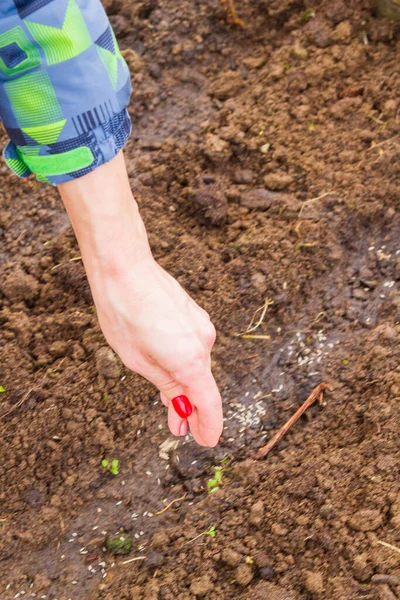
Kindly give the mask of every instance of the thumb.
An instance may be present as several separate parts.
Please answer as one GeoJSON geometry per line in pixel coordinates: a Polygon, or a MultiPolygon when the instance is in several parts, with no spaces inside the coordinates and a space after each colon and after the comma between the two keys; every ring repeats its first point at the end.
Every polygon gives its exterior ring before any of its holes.
{"type": "Polygon", "coordinates": [[[162,402],[168,409],[168,423],[171,433],[176,436],[183,436],[187,434],[188,430],[188,426],[187,419],[184,415],[193,410],[192,405],[186,405],[186,413],[181,410],[185,405],[185,401],[181,399],[184,395],[184,389],[179,383],[175,381],[170,373],[158,365],[153,364],[150,369],[146,370],[146,373],[141,373],[144,377],[159,389],[162,402]]]}

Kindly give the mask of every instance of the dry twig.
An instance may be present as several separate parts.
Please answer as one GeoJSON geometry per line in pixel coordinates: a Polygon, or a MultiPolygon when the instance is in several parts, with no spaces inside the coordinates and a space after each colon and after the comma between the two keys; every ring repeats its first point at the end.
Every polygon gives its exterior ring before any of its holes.
{"type": "Polygon", "coordinates": [[[400,548],[397,547],[393,545],[383,541],[379,540],[378,539],[377,543],[394,551],[400,553],[400,548]]]}
{"type": "Polygon", "coordinates": [[[262,458],[266,456],[293,426],[301,416],[307,409],[310,406],[317,400],[321,405],[323,397],[323,391],[330,387],[325,383],[320,383],[312,392],[304,403],[288,421],[284,424],[267,444],[259,449],[257,454],[258,458],[262,458]]]}
{"type": "Polygon", "coordinates": [[[303,201],[298,215],[298,220],[301,217],[304,207],[309,204],[322,199],[329,195],[332,195],[336,192],[332,191],[328,191],[330,192],[326,192],[319,196],[303,201]]]}
{"type": "Polygon", "coordinates": [[[174,503],[184,500],[186,498],[187,494],[184,494],[182,497],[175,499],[168,504],[165,508],[160,511],[155,513],[156,515],[160,515],[167,511],[174,503]]]}
{"type": "Polygon", "coordinates": [[[124,561],[120,564],[125,565],[136,561],[145,560],[146,558],[146,556],[141,556],[143,557],[135,557],[124,561]]]}
{"type": "Polygon", "coordinates": [[[393,141],[399,134],[397,134],[393,136],[392,137],[382,141],[381,142],[372,144],[369,148],[366,149],[366,152],[370,151],[376,148],[380,147],[385,144],[393,141]]]}
{"type": "Polygon", "coordinates": [[[65,265],[69,262],[73,262],[82,261],[82,257],[81,256],[77,256],[61,263],[59,263],[52,267],[50,270],[53,271],[64,265],[65,265]]]}
{"type": "Polygon", "coordinates": [[[234,1],[235,0],[220,0],[222,5],[224,6],[231,24],[239,27],[244,28],[245,26],[243,21],[238,15],[234,1]]]}
{"type": "MultiPolygon", "coordinates": [[[[249,334],[257,329],[262,324],[267,311],[269,306],[273,304],[273,300],[266,298],[263,305],[256,309],[246,330],[242,333],[235,333],[234,336],[237,337],[241,337],[247,339],[254,338],[257,336],[251,336],[247,334],[249,334]],[[257,315],[261,312],[261,313],[257,321],[255,323],[257,315]]],[[[269,339],[268,337],[264,338],[261,339],[269,339]]]]}

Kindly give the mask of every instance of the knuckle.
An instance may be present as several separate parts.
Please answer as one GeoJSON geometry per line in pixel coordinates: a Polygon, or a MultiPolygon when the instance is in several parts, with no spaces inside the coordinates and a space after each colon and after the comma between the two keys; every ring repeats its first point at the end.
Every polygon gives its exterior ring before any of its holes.
{"type": "Polygon", "coordinates": [[[205,333],[206,333],[206,339],[210,346],[211,346],[215,343],[216,337],[216,330],[213,324],[210,321],[210,323],[205,333]]]}
{"type": "Polygon", "coordinates": [[[205,348],[201,347],[193,351],[188,352],[182,359],[178,369],[176,371],[176,375],[180,380],[189,374],[199,373],[204,371],[205,364],[207,360],[208,354],[205,348]]]}
{"type": "Polygon", "coordinates": [[[167,381],[164,381],[158,385],[159,389],[164,393],[172,392],[177,387],[176,382],[174,379],[171,379],[167,381]]]}

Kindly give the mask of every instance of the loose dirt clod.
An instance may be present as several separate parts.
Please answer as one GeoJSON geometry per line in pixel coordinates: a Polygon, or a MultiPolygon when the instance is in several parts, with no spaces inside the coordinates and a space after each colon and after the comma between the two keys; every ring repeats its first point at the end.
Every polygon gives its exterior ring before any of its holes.
{"type": "Polygon", "coordinates": [[[382,525],[383,521],[383,516],[380,511],[376,510],[363,509],[355,513],[350,519],[348,523],[350,528],[356,531],[373,531],[377,529],[382,525]]]}
{"type": "Polygon", "coordinates": [[[258,500],[254,505],[253,504],[250,510],[249,521],[252,525],[260,526],[263,520],[264,516],[265,509],[264,507],[264,503],[262,500],[258,500]]]}
{"type": "Polygon", "coordinates": [[[232,548],[227,547],[223,549],[221,557],[222,562],[232,567],[236,567],[242,562],[243,558],[243,556],[232,548]]]}
{"type": "MultiPolygon", "coordinates": [[[[56,189],[30,180],[19,181],[0,164],[0,382],[7,392],[0,394],[0,600],[20,600],[33,594],[61,600],[196,600],[189,584],[206,574],[215,586],[203,600],[312,600],[302,578],[305,571],[322,574],[325,600],[395,600],[400,553],[375,542],[379,539],[398,548],[399,504],[399,314],[400,279],[398,26],[374,15],[367,0],[322,0],[311,5],[297,0],[235,1],[247,29],[227,27],[218,0],[105,0],[121,50],[134,49],[141,61],[139,73],[132,54],[132,94],[128,109],[133,118],[133,132],[124,150],[131,186],[147,228],[154,256],[210,315],[219,334],[212,356],[213,372],[224,399],[224,444],[214,449],[198,448],[190,437],[179,439],[179,452],[162,443],[169,437],[166,412],[153,386],[121,366],[120,378],[99,376],[95,356],[105,346],[78,247],[56,189]],[[296,425],[263,462],[248,458],[267,442],[317,384],[333,382],[327,406],[314,417],[296,425]],[[135,541],[130,555],[116,557],[102,551],[105,538],[123,529],[135,541]],[[366,532],[349,528],[348,521],[359,509],[378,510],[384,518],[379,528],[366,532]],[[266,296],[274,300],[258,329],[240,338],[231,334],[245,330],[256,307],[263,306],[266,296]],[[225,452],[231,458],[219,491],[210,495],[206,483],[225,452]],[[227,201],[210,191],[203,206],[191,195],[200,183],[219,186],[227,201]],[[236,582],[235,571],[242,562],[256,571],[247,588],[236,582]],[[119,458],[122,474],[113,478],[100,466],[101,459],[119,458]],[[262,497],[265,514],[259,526],[249,523],[250,509],[262,497]],[[268,190],[263,178],[272,173],[292,178],[271,183],[290,186],[279,191],[268,190]],[[51,585],[42,591],[30,586],[39,571],[48,577],[51,585]],[[33,278],[14,286],[13,275],[19,270],[33,278]],[[240,555],[230,565],[222,559],[229,547],[240,555]],[[159,516],[154,514],[187,492],[187,497],[159,516]],[[214,525],[217,531],[184,544],[214,525]],[[224,217],[216,226],[209,217],[218,212],[224,217]],[[12,283],[5,295],[1,289],[7,279],[12,283]]],[[[1,147],[7,143],[7,133],[0,127],[1,147]]]]}
{"type": "Polygon", "coordinates": [[[110,378],[111,379],[120,377],[120,364],[119,360],[111,348],[107,347],[101,347],[96,352],[96,363],[99,374],[106,378],[110,378]]]}
{"type": "Polygon", "coordinates": [[[244,563],[238,566],[235,573],[236,580],[240,585],[244,586],[248,586],[253,579],[254,575],[254,569],[249,565],[244,563]]]}
{"type": "Polygon", "coordinates": [[[190,587],[190,591],[197,597],[202,598],[204,597],[213,590],[214,586],[209,576],[205,575],[192,581],[190,587]]]}
{"type": "Polygon", "coordinates": [[[324,589],[323,579],[321,573],[308,571],[304,575],[304,585],[308,592],[313,595],[319,595],[323,593],[324,589]]]}

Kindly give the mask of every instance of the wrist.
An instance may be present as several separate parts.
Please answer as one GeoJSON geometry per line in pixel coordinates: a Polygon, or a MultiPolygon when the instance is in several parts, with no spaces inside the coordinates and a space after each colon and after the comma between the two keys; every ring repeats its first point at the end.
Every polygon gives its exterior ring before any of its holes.
{"type": "Polygon", "coordinates": [[[126,268],[126,265],[138,264],[151,258],[151,253],[145,228],[131,191],[122,154],[121,152],[116,158],[100,167],[95,171],[87,175],[59,186],[59,190],[75,232],[89,279],[98,272],[113,275],[126,268]]]}
{"type": "Polygon", "coordinates": [[[120,215],[97,215],[89,219],[85,227],[75,227],[76,233],[82,256],[89,277],[94,272],[100,272],[105,275],[117,275],[128,267],[148,261],[152,256],[144,224],[137,209],[130,210],[126,209],[120,215]]]}

